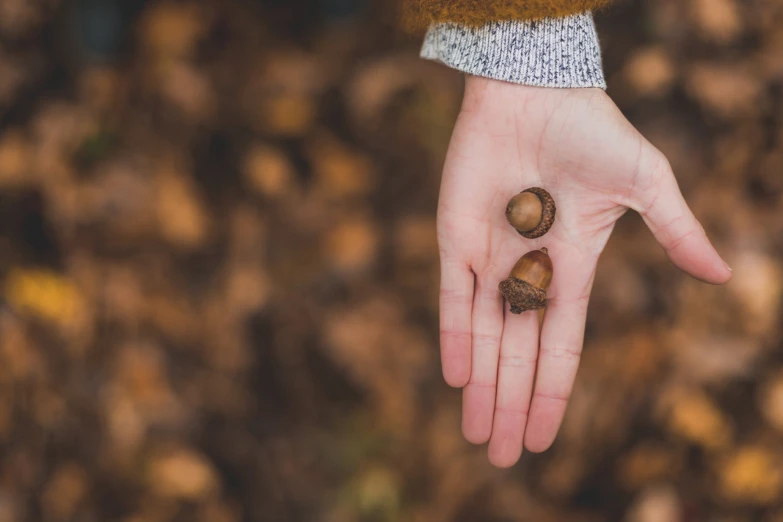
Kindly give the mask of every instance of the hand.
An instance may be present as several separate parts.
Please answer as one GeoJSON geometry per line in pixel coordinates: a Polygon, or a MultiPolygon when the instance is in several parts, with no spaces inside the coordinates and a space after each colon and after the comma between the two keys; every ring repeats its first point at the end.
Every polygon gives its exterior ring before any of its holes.
{"type": "Polygon", "coordinates": [[[463,434],[471,443],[489,442],[489,460],[499,467],[510,467],[520,458],[523,446],[534,453],[544,451],[552,444],[563,418],[574,381],[583,344],[587,308],[598,259],[618,219],[630,208],[639,212],[674,264],[693,276],[708,283],[721,284],[731,279],[731,270],[719,256],[685,202],[666,158],[637,132],[603,91],[596,89],[548,89],[520,86],[469,76],[462,109],[454,131],[443,174],[438,215],[438,232],[442,273],[440,307],[442,364],[446,382],[463,390],[463,434]],[[512,316],[497,289],[521,254],[546,246],[554,263],[554,275],[542,328],[534,311],[512,316]],[[525,240],[505,221],[505,206],[512,196],[529,187],[540,186],[552,193],[557,205],[557,220],[549,233],[538,240],[525,240]]]}

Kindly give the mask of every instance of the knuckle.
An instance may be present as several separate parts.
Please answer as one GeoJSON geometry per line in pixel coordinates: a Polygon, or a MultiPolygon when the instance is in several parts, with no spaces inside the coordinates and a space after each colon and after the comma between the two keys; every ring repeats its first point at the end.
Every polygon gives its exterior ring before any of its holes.
{"type": "Polygon", "coordinates": [[[648,170],[654,178],[662,179],[662,178],[673,174],[673,170],[670,162],[666,155],[658,149],[653,146],[650,146],[649,151],[649,160],[650,167],[648,170]]]}
{"type": "Polygon", "coordinates": [[[458,331],[447,329],[441,329],[440,332],[441,339],[444,341],[465,341],[470,342],[471,338],[471,333],[466,331],[458,331]]]}
{"type": "Polygon", "coordinates": [[[440,299],[443,304],[472,304],[472,297],[467,293],[463,291],[450,289],[446,288],[441,288],[440,293],[440,299]]]}
{"type": "Polygon", "coordinates": [[[558,393],[540,393],[534,393],[534,399],[539,399],[548,400],[552,401],[565,403],[568,401],[568,397],[562,394],[558,393]]]}
{"type": "Polygon", "coordinates": [[[519,416],[526,417],[530,414],[528,409],[521,409],[509,407],[496,407],[495,410],[497,413],[501,413],[509,415],[519,416]]]}
{"type": "Polygon", "coordinates": [[[672,167],[667,157],[657,149],[651,146],[646,165],[639,168],[645,174],[636,179],[635,196],[638,201],[638,205],[639,212],[643,215],[648,215],[655,207],[659,200],[666,179],[673,176],[672,167]]]}
{"type": "Polygon", "coordinates": [[[676,249],[695,236],[706,235],[702,225],[687,215],[680,215],[660,227],[658,231],[661,237],[661,242],[667,251],[671,251],[676,249]]]}
{"type": "Polygon", "coordinates": [[[565,305],[576,305],[580,309],[586,309],[589,303],[591,296],[591,291],[589,289],[571,297],[567,297],[560,295],[553,296],[548,298],[550,304],[565,305]]]}
{"type": "Polygon", "coordinates": [[[472,376],[467,386],[469,387],[488,388],[496,388],[496,381],[489,380],[476,378],[472,376]]]}
{"type": "Polygon", "coordinates": [[[578,362],[581,358],[581,346],[578,348],[554,347],[541,347],[541,356],[571,362],[578,362]]]}
{"type": "Polygon", "coordinates": [[[474,333],[472,337],[473,344],[473,348],[477,350],[498,350],[500,343],[500,337],[496,335],[490,334],[486,334],[474,333]]]}
{"type": "Polygon", "coordinates": [[[527,368],[535,365],[537,361],[537,357],[523,356],[501,356],[499,360],[499,366],[506,368],[527,368]]]}

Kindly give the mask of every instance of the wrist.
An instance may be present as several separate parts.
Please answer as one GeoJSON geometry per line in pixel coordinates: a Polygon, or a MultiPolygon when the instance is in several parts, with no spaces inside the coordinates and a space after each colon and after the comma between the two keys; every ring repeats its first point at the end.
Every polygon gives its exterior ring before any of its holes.
{"type": "Polygon", "coordinates": [[[508,110],[519,104],[524,104],[525,100],[546,88],[520,84],[515,84],[466,73],[462,110],[467,111],[480,109],[489,110],[508,110]]]}

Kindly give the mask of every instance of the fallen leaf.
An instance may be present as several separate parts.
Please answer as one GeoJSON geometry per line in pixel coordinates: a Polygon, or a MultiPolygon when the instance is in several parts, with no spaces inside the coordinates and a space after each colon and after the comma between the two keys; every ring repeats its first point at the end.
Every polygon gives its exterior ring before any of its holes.
{"type": "Polygon", "coordinates": [[[725,498],[730,501],[767,505],[778,501],[783,490],[783,463],[778,455],[765,448],[756,446],[748,446],[739,449],[721,462],[719,476],[720,491],[725,498]]]}
{"type": "Polygon", "coordinates": [[[659,47],[652,47],[636,51],[630,58],[624,69],[624,75],[632,87],[642,96],[660,96],[666,93],[672,86],[676,77],[676,72],[674,64],[665,50],[659,47]]]}
{"type": "Polygon", "coordinates": [[[158,494],[167,497],[189,500],[195,500],[205,497],[217,487],[217,478],[210,462],[200,454],[188,449],[178,449],[153,458],[148,464],[148,476],[150,484],[158,494]]]}
{"type": "Polygon", "coordinates": [[[290,161],[282,151],[266,145],[255,145],[248,153],[245,158],[243,172],[248,183],[253,189],[263,196],[275,198],[284,195],[290,188],[294,180],[294,168],[290,161]]]}
{"type": "Polygon", "coordinates": [[[85,312],[85,307],[82,294],[74,284],[64,276],[46,269],[13,269],[6,278],[4,290],[5,297],[12,306],[23,313],[29,313],[56,324],[62,327],[67,327],[72,321],[80,321],[85,312]]]}
{"type": "Polygon", "coordinates": [[[675,390],[662,400],[666,403],[670,404],[666,420],[667,427],[670,432],[691,442],[711,450],[725,448],[733,441],[733,428],[729,420],[710,397],[701,391],[693,390],[675,390]]]}

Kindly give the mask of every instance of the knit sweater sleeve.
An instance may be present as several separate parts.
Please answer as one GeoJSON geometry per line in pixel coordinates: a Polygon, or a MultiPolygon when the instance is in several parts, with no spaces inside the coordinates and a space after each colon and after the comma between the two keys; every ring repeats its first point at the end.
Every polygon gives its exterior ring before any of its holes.
{"type": "Polygon", "coordinates": [[[606,88],[602,67],[600,48],[591,13],[587,12],[560,17],[535,20],[519,20],[489,21],[477,26],[467,23],[445,21],[432,23],[426,36],[421,54],[425,58],[437,61],[468,74],[531,86],[565,88],[606,88]]]}

